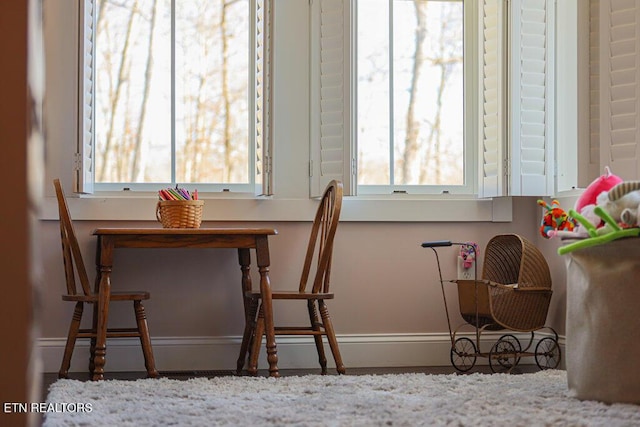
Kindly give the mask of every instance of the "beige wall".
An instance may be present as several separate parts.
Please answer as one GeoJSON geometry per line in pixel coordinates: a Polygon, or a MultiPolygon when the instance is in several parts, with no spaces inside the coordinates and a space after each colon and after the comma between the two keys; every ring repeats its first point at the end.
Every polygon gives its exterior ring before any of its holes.
{"type": "MultiPolygon", "coordinates": [[[[516,232],[532,240],[545,252],[554,275],[556,292],[550,311],[550,321],[561,334],[564,329],[564,265],[555,251],[558,243],[538,238],[539,209],[534,198],[522,198],[514,200],[514,221],[510,223],[394,223],[342,222],[338,230],[331,283],[338,298],[329,305],[339,334],[410,333],[447,332],[447,326],[434,256],[431,251],[420,247],[421,241],[445,239],[479,242],[481,249],[494,234],[516,232]]],[[[237,258],[234,250],[203,250],[121,249],[116,251],[112,282],[113,289],[149,289],[153,298],[147,304],[151,332],[154,337],[169,336],[219,336],[240,335],[243,322],[237,258]]],[[[60,300],[64,282],[57,221],[44,221],[43,230],[45,275],[49,278],[45,294],[43,337],[65,336],[71,308],[60,300]]],[[[309,223],[279,222],[254,225],[275,226],[279,232],[270,242],[272,260],[271,277],[273,289],[297,286],[309,229],[309,223]]],[[[137,223],[78,221],[76,226],[91,278],[94,274],[95,239],[91,234],[92,228],[110,226],[149,226],[149,223],[137,223]]],[[[445,247],[440,251],[444,277],[455,277],[455,249],[445,247]]],[[[117,321],[131,314],[126,306],[126,310],[112,311],[112,320],[117,321]]],[[[292,318],[297,312],[287,311],[282,319],[292,318]]],[[[451,297],[455,297],[455,288],[449,288],[451,297]]],[[[454,304],[455,321],[460,320],[454,304]]]]}

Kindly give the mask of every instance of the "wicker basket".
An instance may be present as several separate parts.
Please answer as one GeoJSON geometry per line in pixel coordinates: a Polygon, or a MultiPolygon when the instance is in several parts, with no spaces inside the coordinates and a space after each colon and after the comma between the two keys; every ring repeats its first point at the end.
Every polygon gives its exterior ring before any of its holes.
{"type": "Polygon", "coordinates": [[[199,228],[201,223],[204,201],[200,200],[172,200],[168,201],[158,201],[156,209],[156,219],[161,222],[164,228],[199,228]]]}
{"type": "Polygon", "coordinates": [[[552,285],[549,267],[541,251],[525,238],[516,234],[501,234],[492,238],[486,247],[481,281],[477,282],[477,295],[474,280],[458,280],[459,305],[462,317],[473,326],[480,327],[487,325],[486,329],[493,330],[505,328],[516,331],[527,332],[534,331],[544,327],[552,294],[552,285]],[[477,304],[478,324],[476,324],[476,294],[478,299],[477,304]]]}

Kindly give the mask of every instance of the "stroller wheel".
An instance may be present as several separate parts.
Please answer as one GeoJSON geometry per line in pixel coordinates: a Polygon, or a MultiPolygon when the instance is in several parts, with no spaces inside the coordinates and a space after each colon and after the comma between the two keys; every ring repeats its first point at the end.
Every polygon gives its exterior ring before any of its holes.
{"type": "MultiPolygon", "coordinates": [[[[511,334],[505,334],[499,338],[498,342],[502,341],[506,341],[512,344],[516,352],[515,363],[512,365],[515,366],[519,363],[521,359],[519,355],[522,351],[522,347],[520,342],[517,337],[511,334]]],[[[502,359],[498,359],[498,363],[503,367],[508,369],[512,367],[508,361],[503,361],[502,359]],[[506,364],[501,363],[505,362],[506,364]]]]}
{"type": "Polygon", "coordinates": [[[541,339],[536,346],[535,353],[535,358],[537,366],[542,370],[550,369],[554,369],[559,365],[561,358],[561,351],[556,339],[550,337],[546,337],[541,339]]]}
{"type": "Polygon", "coordinates": [[[464,337],[456,339],[450,353],[450,359],[453,366],[460,372],[466,372],[473,368],[476,362],[477,356],[476,346],[471,339],[464,337]]]}
{"type": "Polygon", "coordinates": [[[493,373],[497,372],[498,366],[511,370],[517,363],[519,359],[517,355],[518,351],[515,345],[512,341],[501,337],[492,347],[489,353],[489,364],[493,373]]]}

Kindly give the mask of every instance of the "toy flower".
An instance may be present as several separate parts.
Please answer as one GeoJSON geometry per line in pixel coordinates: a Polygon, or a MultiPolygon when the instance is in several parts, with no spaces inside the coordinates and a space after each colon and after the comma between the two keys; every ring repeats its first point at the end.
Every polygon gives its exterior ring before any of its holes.
{"type": "Polygon", "coordinates": [[[538,200],[537,203],[541,206],[546,209],[546,211],[541,222],[540,229],[540,233],[543,237],[548,238],[554,237],[558,231],[566,230],[567,231],[573,231],[576,225],[575,220],[568,215],[560,206],[558,200],[553,200],[550,206],[543,200],[538,200]]]}
{"type": "Polygon", "coordinates": [[[470,268],[475,260],[477,256],[478,252],[478,245],[473,242],[466,242],[461,245],[460,249],[460,253],[459,255],[463,262],[464,268],[470,268]]]}

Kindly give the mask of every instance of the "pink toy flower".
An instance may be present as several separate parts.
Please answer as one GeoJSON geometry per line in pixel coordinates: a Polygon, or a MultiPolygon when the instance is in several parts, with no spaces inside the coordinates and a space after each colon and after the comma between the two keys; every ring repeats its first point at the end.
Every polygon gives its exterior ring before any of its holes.
{"type": "Polygon", "coordinates": [[[476,243],[472,242],[466,242],[461,245],[460,250],[460,256],[463,261],[464,268],[470,268],[475,260],[478,254],[478,247],[476,243]]]}

